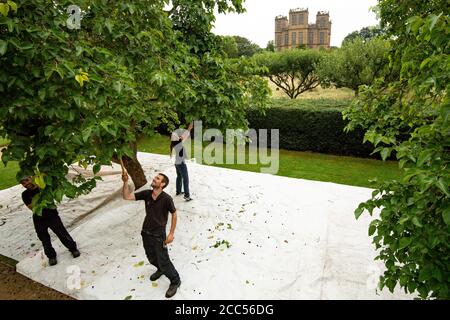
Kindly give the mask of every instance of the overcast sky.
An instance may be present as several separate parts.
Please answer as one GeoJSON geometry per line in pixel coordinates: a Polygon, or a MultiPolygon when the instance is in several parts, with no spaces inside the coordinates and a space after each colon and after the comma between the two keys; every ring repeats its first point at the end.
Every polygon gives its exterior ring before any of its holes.
{"type": "Polygon", "coordinates": [[[213,32],[220,35],[239,35],[247,38],[261,47],[265,48],[268,41],[274,40],[275,17],[278,15],[288,16],[289,10],[297,8],[309,8],[309,22],[314,24],[317,11],[329,11],[332,23],[331,38],[331,46],[340,46],[342,41],[347,34],[367,26],[378,25],[376,15],[369,9],[377,4],[377,0],[266,0],[246,0],[244,6],[247,11],[243,14],[238,14],[216,15],[216,22],[213,32]]]}

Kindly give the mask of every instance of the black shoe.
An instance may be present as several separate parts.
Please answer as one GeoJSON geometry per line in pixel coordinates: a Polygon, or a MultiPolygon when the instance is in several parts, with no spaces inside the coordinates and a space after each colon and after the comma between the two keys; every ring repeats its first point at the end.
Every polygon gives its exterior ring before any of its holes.
{"type": "Polygon", "coordinates": [[[159,279],[163,274],[163,272],[159,270],[158,270],[150,276],[150,280],[153,281],[155,281],[159,279]]]}
{"type": "Polygon", "coordinates": [[[181,283],[181,281],[180,281],[176,284],[171,284],[166,292],[165,296],[166,298],[170,298],[174,296],[176,294],[177,290],[181,283]]]}
{"type": "Polygon", "coordinates": [[[80,254],[79,250],[73,250],[75,251],[71,251],[73,257],[76,258],[80,256],[80,254]]]}
{"type": "Polygon", "coordinates": [[[183,192],[178,192],[180,193],[176,193],[176,197],[177,196],[185,193],[183,192]]]}
{"type": "Polygon", "coordinates": [[[189,201],[194,200],[189,196],[190,197],[185,196],[184,195],[184,199],[185,201],[189,201]]]}
{"type": "Polygon", "coordinates": [[[49,258],[49,265],[52,266],[56,265],[57,263],[57,259],[55,258],[49,258]]]}

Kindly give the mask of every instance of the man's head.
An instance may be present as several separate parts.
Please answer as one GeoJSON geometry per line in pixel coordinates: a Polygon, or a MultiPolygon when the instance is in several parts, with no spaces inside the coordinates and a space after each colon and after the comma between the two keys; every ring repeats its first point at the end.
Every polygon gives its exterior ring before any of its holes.
{"type": "Polygon", "coordinates": [[[21,184],[24,188],[32,190],[33,189],[37,188],[37,185],[33,184],[31,176],[27,176],[22,178],[21,177],[20,182],[21,184]]]}
{"type": "Polygon", "coordinates": [[[160,188],[162,189],[166,188],[169,183],[169,179],[165,174],[161,173],[160,173],[154,177],[151,184],[152,188],[156,189],[160,188]]]}

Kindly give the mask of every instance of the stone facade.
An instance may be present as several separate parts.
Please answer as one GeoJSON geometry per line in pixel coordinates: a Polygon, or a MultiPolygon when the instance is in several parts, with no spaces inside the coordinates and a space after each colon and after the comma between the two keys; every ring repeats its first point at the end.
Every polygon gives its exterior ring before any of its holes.
{"type": "Polygon", "coordinates": [[[308,9],[293,9],[289,11],[289,19],[285,16],[277,16],[275,19],[275,50],[277,51],[301,47],[310,48],[330,48],[331,28],[332,23],[330,19],[329,12],[319,11],[316,16],[316,21],[313,25],[309,23],[309,14],[308,9]]]}

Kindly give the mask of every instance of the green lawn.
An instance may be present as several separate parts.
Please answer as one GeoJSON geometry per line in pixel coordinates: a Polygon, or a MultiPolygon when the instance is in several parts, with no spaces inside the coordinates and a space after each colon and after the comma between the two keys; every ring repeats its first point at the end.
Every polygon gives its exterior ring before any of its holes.
{"type": "Polygon", "coordinates": [[[8,188],[13,186],[17,184],[16,178],[16,174],[19,169],[18,163],[14,161],[10,161],[6,167],[4,165],[1,161],[0,164],[0,190],[8,188]]]}
{"type": "MultiPolygon", "coordinates": [[[[380,181],[400,177],[400,170],[398,169],[397,162],[391,161],[384,162],[377,160],[352,157],[337,156],[317,153],[280,150],[280,159],[278,175],[288,177],[331,182],[356,186],[369,187],[373,187],[369,181],[371,179],[376,178],[380,181]]],[[[139,142],[139,151],[163,154],[169,154],[169,137],[157,135],[149,138],[142,138],[139,142]]],[[[218,164],[214,166],[247,171],[260,172],[261,164],[236,164],[232,165],[222,164],[218,164]]],[[[246,160],[250,151],[246,150],[246,160]]]]}
{"type": "MultiPolygon", "coordinates": [[[[280,150],[280,159],[278,175],[283,176],[313,180],[332,182],[349,185],[367,187],[374,187],[369,183],[369,179],[377,178],[380,181],[400,177],[400,171],[397,166],[397,163],[392,161],[384,162],[376,160],[351,157],[338,156],[306,152],[280,150]]],[[[158,135],[139,139],[139,151],[169,155],[169,137],[158,135]]],[[[16,185],[15,175],[18,170],[18,166],[17,162],[10,161],[7,167],[0,163],[0,190],[16,185]]],[[[215,164],[214,166],[247,171],[260,172],[261,164],[236,164],[232,165],[222,164],[215,164]]],[[[250,152],[246,149],[246,160],[250,152]]]]}

